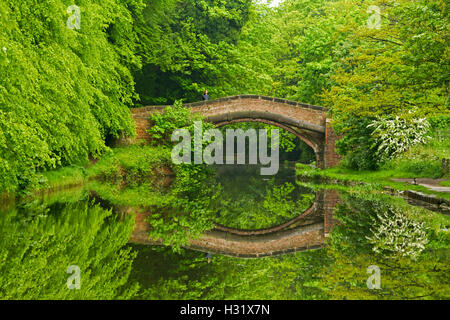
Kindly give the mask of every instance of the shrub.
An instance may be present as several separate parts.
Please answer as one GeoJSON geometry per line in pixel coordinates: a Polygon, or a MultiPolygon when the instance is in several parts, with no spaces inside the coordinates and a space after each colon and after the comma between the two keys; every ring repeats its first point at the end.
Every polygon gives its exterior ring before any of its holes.
{"type": "Polygon", "coordinates": [[[164,113],[158,113],[158,112],[151,114],[149,118],[152,124],[149,130],[147,131],[151,138],[151,145],[161,145],[170,146],[172,145],[171,138],[172,133],[177,129],[187,127],[192,124],[193,120],[193,116],[191,115],[190,110],[182,106],[182,102],[183,101],[179,100],[174,103],[174,106],[169,106],[165,108],[164,113]]]}
{"type": "MultiPolygon", "coordinates": [[[[73,30],[67,29],[67,1],[58,0],[48,1],[23,0],[19,1],[0,1],[0,40],[0,190],[13,192],[35,187],[38,183],[37,173],[60,166],[87,163],[89,155],[98,156],[106,151],[105,140],[110,137],[117,137],[121,134],[135,135],[134,123],[128,108],[135,97],[132,74],[132,70],[138,67],[139,59],[134,55],[136,44],[132,15],[127,4],[117,0],[98,1],[91,0],[81,1],[82,11],[82,29],[73,30]]],[[[136,0],[137,5],[143,1],[136,0]]]]}
{"type": "Polygon", "coordinates": [[[376,156],[379,163],[392,159],[416,145],[426,143],[430,137],[427,136],[430,126],[429,122],[425,119],[415,119],[408,121],[400,118],[396,115],[395,119],[383,118],[372,121],[372,123],[368,125],[368,128],[374,128],[372,135],[375,139],[377,147],[376,156]]]}
{"type": "Polygon", "coordinates": [[[340,122],[335,128],[336,132],[339,134],[343,134],[343,138],[338,141],[336,145],[338,153],[345,156],[342,165],[351,169],[362,170],[373,170],[378,168],[378,160],[376,154],[376,141],[372,135],[373,129],[368,127],[373,120],[369,118],[363,118],[350,116],[350,117],[340,122]]]}
{"type": "Polygon", "coordinates": [[[448,115],[443,115],[439,116],[431,117],[429,120],[430,125],[432,129],[432,133],[433,137],[439,141],[449,140],[450,138],[450,116],[448,115]]]}

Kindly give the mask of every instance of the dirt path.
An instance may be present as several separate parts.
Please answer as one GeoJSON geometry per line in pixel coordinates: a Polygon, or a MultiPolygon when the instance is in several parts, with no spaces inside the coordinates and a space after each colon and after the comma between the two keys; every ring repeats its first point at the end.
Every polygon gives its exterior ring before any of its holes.
{"type": "Polygon", "coordinates": [[[414,179],[391,179],[392,181],[397,182],[403,182],[407,184],[414,184],[420,185],[425,187],[433,191],[438,192],[443,192],[450,193],[450,187],[445,187],[440,185],[440,183],[446,181],[450,180],[450,179],[437,179],[421,178],[417,178],[415,183],[414,183],[414,179]]]}

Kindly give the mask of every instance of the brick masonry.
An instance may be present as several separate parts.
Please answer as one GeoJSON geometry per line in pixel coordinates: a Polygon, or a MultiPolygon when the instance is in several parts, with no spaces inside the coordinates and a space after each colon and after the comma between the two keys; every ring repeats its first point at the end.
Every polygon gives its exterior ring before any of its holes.
{"type": "MultiPolygon", "coordinates": [[[[223,124],[244,120],[271,123],[288,130],[298,136],[313,148],[317,156],[318,167],[327,168],[335,166],[339,163],[339,158],[335,151],[335,144],[338,138],[334,133],[327,117],[328,109],[321,107],[276,98],[253,95],[242,95],[207,101],[185,104],[184,107],[189,108],[192,113],[201,113],[207,121],[223,124]]],[[[138,140],[150,140],[147,131],[151,124],[148,118],[151,112],[163,112],[167,106],[152,106],[142,108],[130,109],[136,124],[137,136],[134,140],[127,138],[120,139],[117,144],[121,145],[134,143],[138,140]]]]}
{"type": "Polygon", "coordinates": [[[339,138],[334,132],[331,125],[330,120],[331,119],[327,119],[326,122],[325,146],[324,167],[326,168],[330,168],[334,167],[338,165],[340,161],[340,158],[335,149],[336,147],[336,143],[339,139],[339,138]]]}

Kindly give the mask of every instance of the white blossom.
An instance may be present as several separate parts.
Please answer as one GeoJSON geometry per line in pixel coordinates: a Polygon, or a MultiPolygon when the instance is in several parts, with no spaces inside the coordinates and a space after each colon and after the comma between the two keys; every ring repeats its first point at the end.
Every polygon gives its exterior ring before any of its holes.
{"type": "Polygon", "coordinates": [[[426,135],[429,130],[430,126],[429,122],[425,119],[413,119],[412,121],[408,121],[401,119],[398,116],[394,119],[387,119],[385,118],[373,121],[368,127],[374,127],[373,136],[379,144],[378,150],[377,151],[380,161],[385,161],[393,158],[406,151],[413,146],[426,143],[430,137],[426,135]]]}

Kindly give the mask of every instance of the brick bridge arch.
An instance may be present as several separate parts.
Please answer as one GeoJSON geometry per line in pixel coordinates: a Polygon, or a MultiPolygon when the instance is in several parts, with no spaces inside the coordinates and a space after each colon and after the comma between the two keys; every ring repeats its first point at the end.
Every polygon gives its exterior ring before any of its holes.
{"type": "MultiPolygon", "coordinates": [[[[219,126],[239,122],[261,122],[274,125],[289,131],[304,141],[315,151],[317,160],[317,167],[326,168],[337,166],[339,158],[335,151],[335,143],[337,138],[332,129],[327,115],[328,109],[320,107],[277,98],[254,95],[240,95],[207,101],[185,104],[183,106],[190,109],[192,113],[202,114],[206,120],[219,126]]],[[[150,126],[149,115],[154,112],[163,112],[167,106],[150,106],[130,110],[137,126],[137,139],[149,139],[147,131],[150,126]]]]}
{"type": "MultiPolygon", "coordinates": [[[[334,207],[339,203],[339,193],[335,190],[322,190],[317,192],[313,206],[303,213],[282,225],[262,230],[238,230],[217,225],[212,231],[205,232],[200,239],[191,239],[187,248],[198,251],[242,258],[256,258],[279,255],[315,249],[323,247],[327,236],[336,222],[333,218],[334,207]]],[[[130,242],[134,243],[152,245],[161,245],[161,242],[149,240],[148,233],[150,226],[146,220],[150,213],[137,210],[136,215],[136,225],[131,237],[130,242]]]]}

